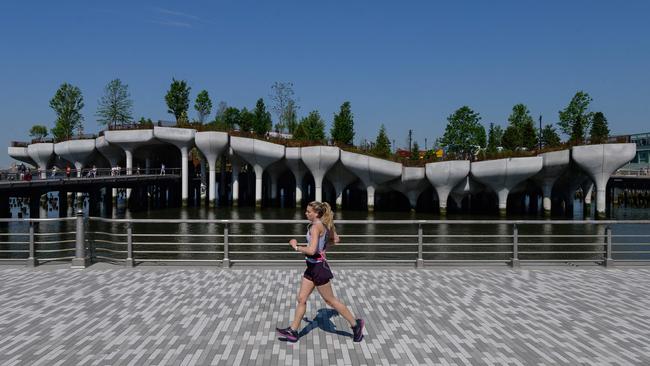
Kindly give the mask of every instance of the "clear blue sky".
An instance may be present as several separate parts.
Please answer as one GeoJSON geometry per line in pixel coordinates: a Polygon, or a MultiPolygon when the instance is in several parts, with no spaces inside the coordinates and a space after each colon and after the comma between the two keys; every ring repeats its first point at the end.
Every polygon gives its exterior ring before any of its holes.
{"type": "MultiPolygon", "coordinates": [[[[0,144],[7,147],[11,140],[28,140],[28,129],[36,123],[52,127],[56,116],[47,104],[61,83],[68,82],[81,88],[85,101],[85,131],[99,132],[95,112],[105,84],[116,77],[129,85],[136,117],[171,120],[163,98],[172,78],[187,80],[192,88],[192,100],[201,89],[208,90],[215,106],[220,100],[237,107],[252,107],[259,96],[270,102],[271,85],[276,81],[293,81],[301,116],[318,109],[330,127],[333,115],[345,100],[351,101],[357,135],[355,141],[374,138],[381,123],[385,123],[390,138],[403,148],[409,127],[422,147],[427,137],[429,145],[443,133],[447,116],[464,104],[481,114],[484,126],[492,122],[505,126],[513,104],[526,103],[536,120],[541,113],[546,123],[558,121],[558,111],[566,106],[576,90],[584,90],[593,97],[592,110],[605,112],[613,135],[650,131],[650,1],[474,1],[470,2],[398,1],[230,1],[151,1],[134,4],[130,1],[91,2],[87,1],[3,1],[0,6],[0,144]]],[[[0,167],[11,161],[5,151],[0,156],[0,167]]]]}

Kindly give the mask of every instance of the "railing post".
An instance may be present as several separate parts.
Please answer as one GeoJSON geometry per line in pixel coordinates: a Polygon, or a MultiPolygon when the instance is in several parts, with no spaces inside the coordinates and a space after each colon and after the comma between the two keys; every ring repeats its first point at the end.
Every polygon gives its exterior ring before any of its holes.
{"type": "Polygon", "coordinates": [[[610,226],[607,226],[605,231],[606,241],[606,257],[604,261],[605,268],[606,267],[611,267],[614,265],[614,261],[612,257],[612,231],[610,226]]]}
{"type": "Polygon", "coordinates": [[[520,266],[518,255],[518,228],[517,224],[513,224],[513,256],[511,262],[512,269],[513,268],[519,268],[520,266]]]}
{"type": "Polygon", "coordinates": [[[83,215],[83,212],[80,208],[76,213],[76,239],[75,256],[72,260],[71,268],[76,269],[81,269],[86,268],[89,264],[89,259],[86,255],[85,248],[85,231],[83,215]]]}
{"type": "Polygon", "coordinates": [[[34,222],[30,220],[29,225],[29,256],[27,260],[27,266],[30,267],[34,267],[38,265],[38,260],[36,259],[35,250],[35,235],[34,222]]]}
{"type": "Polygon", "coordinates": [[[423,231],[422,224],[418,224],[418,258],[416,262],[416,268],[422,268],[424,267],[423,254],[423,231]]]}
{"type": "Polygon", "coordinates": [[[222,262],[223,268],[229,268],[230,266],[229,251],[229,224],[225,222],[224,227],[224,254],[222,262]]]}
{"type": "Polygon", "coordinates": [[[126,266],[130,268],[134,267],[133,250],[133,239],[132,228],[132,224],[130,221],[127,225],[127,257],[125,262],[126,266]]]}

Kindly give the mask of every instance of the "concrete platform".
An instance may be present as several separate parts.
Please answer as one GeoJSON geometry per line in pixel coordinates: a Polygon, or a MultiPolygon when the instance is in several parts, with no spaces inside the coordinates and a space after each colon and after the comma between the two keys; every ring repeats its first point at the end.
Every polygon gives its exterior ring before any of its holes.
{"type": "Polygon", "coordinates": [[[421,270],[333,268],[335,294],[367,322],[365,341],[352,343],[348,326],[344,319],[327,308],[316,292],[311,296],[299,342],[292,344],[278,340],[274,332],[276,326],[286,326],[292,317],[301,269],[229,269],[137,267],[133,269],[101,264],[82,270],[45,266],[30,268],[0,266],[0,365],[278,365],[409,365],[413,364],[440,365],[648,365],[650,361],[650,269],[559,268],[521,269],[443,269],[421,270]]]}

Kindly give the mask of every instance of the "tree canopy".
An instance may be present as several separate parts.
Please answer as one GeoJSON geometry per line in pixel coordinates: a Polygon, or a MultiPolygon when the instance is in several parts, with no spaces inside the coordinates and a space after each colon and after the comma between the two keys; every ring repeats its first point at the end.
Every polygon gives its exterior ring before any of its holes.
{"type": "Polygon", "coordinates": [[[351,105],[348,100],[341,105],[339,113],[334,115],[333,125],[331,131],[331,136],[333,141],[338,144],[347,145],[353,145],[353,141],[355,133],[354,130],[354,126],[353,115],[351,111],[351,105]]]}
{"type": "Polygon", "coordinates": [[[278,118],[275,128],[277,132],[285,132],[290,129],[289,122],[293,114],[294,116],[298,107],[294,98],[293,83],[289,82],[275,82],[271,87],[273,92],[270,96],[273,103],[272,109],[278,118]]]}
{"type": "Polygon", "coordinates": [[[560,138],[555,129],[550,123],[542,129],[541,133],[541,137],[542,143],[544,147],[555,147],[560,146],[561,142],[560,138]]]}
{"type": "Polygon", "coordinates": [[[316,141],[321,141],[325,140],[325,124],[320,115],[318,111],[311,111],[308,116],[304,117],[301,121],[298,128],[296,129],[296,133],[293,137],[299,140],[316,141]]]}
{"type": "Polygon", "coordinates": [[[537,139],[537,132],[535,128],[533,119],[526,105],[520,103],[512,107],[512,112],[508,118],[509,125],[504,132],[501,144],[504,148],[513,151],[522,148],[528,149],[529,150],[534,149],[538,142],[537,139]]]}
{"type": "Polygon", "coordinates": [[[385,158],[389,158],[391,154],[391,144],[386,131],[384,124],[382,124],[378,134],[371,152],[378,157],[385,158]]]}
{"type": "Polygon", "coordinates": [[[34,125],[29,131],[29,135],[32,137],[36,139],[41,139],[45,138],[48,134],[48,131],[46,126],[42,125],[34,125]]]}
{"type": "Polygon", "coordinates": [[[271,114],[267,110],[263,98],[259,98],[256,103],[256,106],[253,112],[254,116],[253,125],[253,131],[258,135],[262,136],[269,132],[272,127],[272,123],[271,114]]]}
{"type": "Polygon", "coordinates": [[[123,84],[119,78],[116,78],[108,83],[104,90],[104,94],[98,103],[98,108],[96,114],[99,117],[97,121],[102,125],[111,126],[123,125],[129,123],[133,118],[132,114],[133,102],[130,98],[127,84],[123,84]]]}
{"type": "Polygon", "coordinates": [[[567,107],[563,110],[559,112],[559,121],[558,125],[563,133],[570,136],[570,142],[575,144],[584,142],[586,132],[590,125],[592,118],[592,114],[589,110],[589,105],[592,100],[588,93],[579,90],[574,96],[567,107]]]}
{"type": "Polygon", "coordinates": [[[239,125],[240,131],[248,132],[252,132],[254,124],[255,120],[255,114],[244,107],[245,108],[242,108],[239,114],[239,125]]]}
{"type": "Polygon", "coordinates": [[[56,140],[61,140],[69,138],[73,135],[76,130],[79,134],[83,133],[83,126],[82,124],[84,119],[81,110],[84,106],[83,98],[80,88],[67,83],[63,83],[49,102],[50,107],[54,110],[57,115],[55,126],[51,131],[53,136],[56,140]]]}
{"type": "Polygon", "coordinates": [[[480,115],[467,106],[463,106],[457,110],[447,118],[448,122],[443,136],[439,141],[440,145],[446,148],[448,153],[452,153],[460,157],[468,158],[477,152],[478,148],[486,147],[486,137],[485,128],[479,122],[481,118],[480,115]]]}
{"type": "Polygon", "coordinates": [[[240,122],[240,112],[238,108],[232,107],[227,107],[223,113],[222,119],[223,118],[222,122],[228,130],[232,130],[239,126],[240,122]]]}
{"type": "Polygon", "coordinates": [[[592,124],[590,132],[590,139],[591,143],[606,143],[608,139],[610,133],[607,120],[602,112],[595,112],[593,116],[592,124]]]}
{"type": "Polygon", "coordinates": [[[173,79],[170,88],[165,96],[165,98],[168,108],[168,113],[172,114],[175,116],[177,124],[181,121],[184,113],[186,115],[189,108],[189,94],[191,89],[184,80],[179,80],[173,79]]]}
{"type": "Polygon", "coordinates": [[[504,134],[503,130],[500,126],[493,124],[495,123],[490,123],[490,126],[488,132],[487,151],[492,153],[496,152],[501,145],[502,138],[504,134]]]}
{"type": "Polygon", "coordinates": [[[205,123],[206,118],[210,115],[212,108],[212,102],[207,91],[208,90],[202,90],[197,96],[194,107],[198,114],[198,120],[201,124],[205,123]]]}

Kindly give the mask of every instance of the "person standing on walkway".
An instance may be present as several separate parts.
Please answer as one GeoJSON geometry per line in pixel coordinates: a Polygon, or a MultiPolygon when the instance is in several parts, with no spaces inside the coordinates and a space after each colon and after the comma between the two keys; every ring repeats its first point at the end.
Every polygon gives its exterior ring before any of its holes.
{"type": "Polygon", "coordinates": [[[161,164],[160,175],[165,175],[165,164],[163,163],[161,164]]]}
{"type": "Polygon", "coordinates": [[[333,219],[333,213],[329,204],[313,201],[307,205],[305,214],[310,223],[307,235],[307,245],[300,246],[295,239],[291,239],[289,243],[295,251],[305,255],[307,268],[304,273],[298,295],[294,320],[288,328],[275,328],[279,335],[292,342],[296,342],[299,337],[298,331],[307,306],[307,299],[316,287],[324,301],[346,319],[352,328],[354,342],[360,342],[363,338],[364,320],[355,318],[348,308],[335,297],[330,281],[333,275],[327,262],[325,254],[328,244],[335,244],[340,241],[335,229],[333,219]]]}

